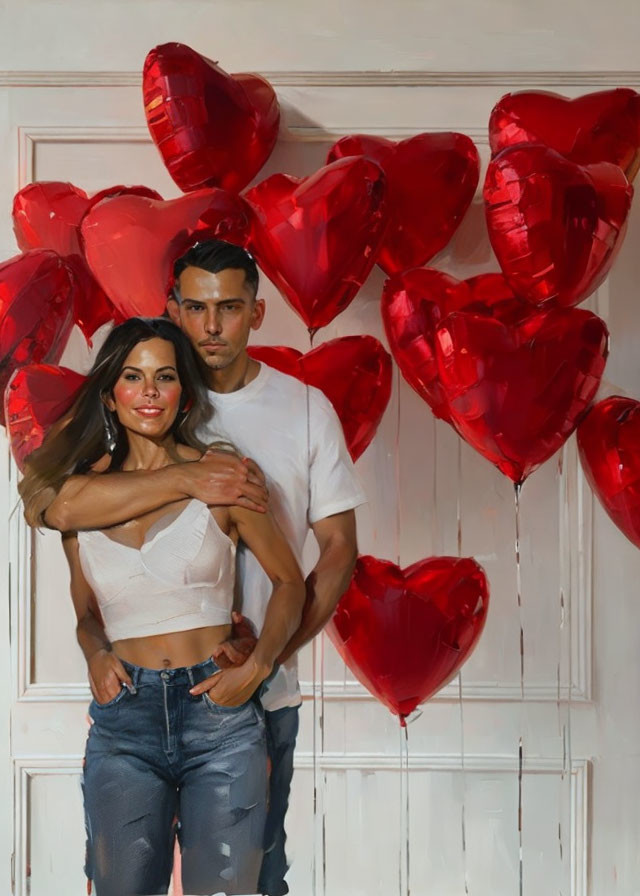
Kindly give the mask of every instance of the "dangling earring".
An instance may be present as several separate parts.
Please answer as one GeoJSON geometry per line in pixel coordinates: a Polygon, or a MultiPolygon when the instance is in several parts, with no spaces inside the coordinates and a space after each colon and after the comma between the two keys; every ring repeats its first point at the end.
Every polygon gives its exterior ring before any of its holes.
{"type": "Polygon", "coordinates": [[[116,448],[117,440],[117,430],[114,424],[111,412],[109,410],[104,403],[101,403],[101,409],[104,426],[104,441],[107,452],[112,456],[116,448]]]}
{"type": "Polygon", "coordinates": [[[193,407],[193,401],[190,397],[186,402],[184,406],[179,410],[179,414],[181,418],[177,425],[178,429],[183,426],[189,414],[193,407]]]}

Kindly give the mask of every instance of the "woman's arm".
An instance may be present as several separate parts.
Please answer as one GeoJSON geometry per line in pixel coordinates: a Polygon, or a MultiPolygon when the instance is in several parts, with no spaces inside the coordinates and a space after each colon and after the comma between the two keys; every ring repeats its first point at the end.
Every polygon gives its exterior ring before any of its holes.
{"type": "Polygon", "coordinates": [[[70,588],[77,619],[76,633],[78,642],[87,661],[89,681],[93,695],[98,703],[105,703],[117,696],[123,683],[132,687],[131,680],[119,659],[113,652],[106,635],[96,599],[82,571],[79,559],[77,535],[74,531],[63,535],[63,547],[70,568],[71,580],[70,588]]]}
{"type": "Polygon", "coordinates": [[[299,627],[305,598],[305,585],[301,571],[288,543],[270,513],[261,515],[234,505],[230,510],[230,518],[240,537],[255,556],[272,582],[273,588],[267,609],[263,627],[253,652],[242,665],[226,669],[192,688],[191,693],[195,695],[208,691],[211,698],[222,705],[238,705],[246,701],[272,670],[274,662],[299,627]]]}

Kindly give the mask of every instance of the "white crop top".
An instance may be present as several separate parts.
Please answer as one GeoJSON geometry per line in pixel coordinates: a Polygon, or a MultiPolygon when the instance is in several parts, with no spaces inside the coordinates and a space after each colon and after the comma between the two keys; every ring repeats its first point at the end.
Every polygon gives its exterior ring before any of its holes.
{"type": "Polygon", "coordinates": [[[230,623],[235,579],[235,544],[220,528],[206,504],[193,499],[175,515],[166,515],[151,525],[141,549],[119,543],[100,530],[78,531],[80,565],[95,595],[104,621],[106,633],[110,641],[161,634],[230,623]]]}

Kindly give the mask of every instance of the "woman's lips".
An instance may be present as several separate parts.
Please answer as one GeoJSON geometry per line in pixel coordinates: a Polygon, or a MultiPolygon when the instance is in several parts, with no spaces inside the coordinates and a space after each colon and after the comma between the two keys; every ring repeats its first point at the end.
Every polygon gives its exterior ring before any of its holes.
{"type": "Polygon", "coordinates": [[[163,409],[158,407],[139,407],[134,409],[137,413],[146,418],[156,417],[163,413],[163,409]]]}

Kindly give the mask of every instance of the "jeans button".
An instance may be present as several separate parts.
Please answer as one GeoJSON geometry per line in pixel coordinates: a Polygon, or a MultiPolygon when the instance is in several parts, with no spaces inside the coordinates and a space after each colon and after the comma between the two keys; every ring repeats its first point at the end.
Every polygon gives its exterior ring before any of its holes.
{"type": "Polygon", "coordinates": [[[167,671],[161,671],[160,675],[163,681],[167,682],[170,678],[170,677],[169,673],[167,671]]]}

